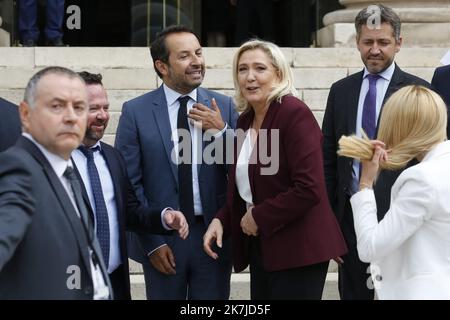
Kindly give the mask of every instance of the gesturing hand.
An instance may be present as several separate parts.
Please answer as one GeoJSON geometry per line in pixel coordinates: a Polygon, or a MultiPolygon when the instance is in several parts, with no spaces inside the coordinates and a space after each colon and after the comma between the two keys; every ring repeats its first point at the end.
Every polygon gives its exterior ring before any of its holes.
{"type": "MultiPolygon", "coordinates": [[[[199,103],[195,103],[192,108],[189,112],[188,117],[193,120],[195,125],[200,126],[204,131],[212,129],[215,130],[220,131],[226,126],[222,118],[221,113],[214,98],[212,98],[212,109],[204,105],[199,103]]],[[[214,130],[212,133],[215,134],[214,130]]]]}
{"type": "Polygon", "coordinates": [[[183,240],[186,239],[189,233],[189,227],[185,217],[182,213],[183,212],[172,210],[167,210],[164,212],[164,216],[163,218],[165,223],[171,228],[175,230],[178,230],[179,235],[183,240]]]}

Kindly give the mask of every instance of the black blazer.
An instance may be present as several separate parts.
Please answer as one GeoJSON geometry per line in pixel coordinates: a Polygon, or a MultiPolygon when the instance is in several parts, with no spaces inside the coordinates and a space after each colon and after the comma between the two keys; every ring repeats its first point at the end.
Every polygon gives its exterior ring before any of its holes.
{"type": "MultiPolygon", "coordinates": [[[[327,104],[322,126],[324,138],[323,148],[326,184],[330,203],[339,221],[343,218],[346,208],[346,203],[351,196],[352,168],[353,160],[349,158],[337,156],[336,152],[338,149],[338,141],[342,135],[350,135],[356,133],[356,123],[358,102],[363,78],[363,71],[357,73],[340,80],[332,85],[328,98],[327,104]]],[[[387,212],[390,204],[390,191],[393,184],[401,171],[382,171],[374,188],[376,197],[379,219],[387,212]]],[[[430,88],[430,84],[424,80],[408,73],[404,72],[396,65],[394,72],[386,93],[383,103],[396,91],[404,86],[412,84],[419,84],[430,88]]]]}
{"type": "MultiPolygon", "coordinates": [[[[48,161],[35,144],[26,138],[20,137],[15,146],[0,154],[0,299],[93,299],[93,285],[90,265],[89,248],[89,241],[81,221],[76,212],[66,191],[48,161]]],[[[94,237],[91,247],[95,255],[99,257],[101,271],[107,275],[98,242],[94,237]]],[[[110,288],[109,277],[105,276],[106,281],[110,288]]]]}
{"type": "MultiPolygon", "coordinates": [[[[432,87],[436,92],[440,94],[447,106],[448,115],[450,115],[450,65],[439,67],[435,70],[432,80],[432,84],[431,82],[432,87]]],[[[447,124],[447,138],[450,139],[450,121],[447,124]]]]}
{"type": "Polygon", "coordinates": [[[19,137],[21,133],[21,124],[18,110],[17,106],[1,98],[0,99],[0,152],[5,150],[11,146],[16,142],[19,137]]]}
{"type": "MultiPolygon", "coordinates": [[[[124,298],[131,299],[130,289],[129,268],[125,230],[141,233],[166,234],[171,234],[173,231],[166,230],[162,225],[161,220],[161,211],[165,208],[150,208],[141,205],[135,194],[127,174],[125,162],[120,153],[110,145],[100,142],[102,154],[107,164],[113,182],[117,209],[119,230],[119,247],[124,270],[123,275],[129,296],[124,298]]],[[[83,199],[90,204],[88,195],[78,170],[76,170],[78,176],[82,184],[83,199]]],[[[94,213],[89,205],[92,221],[94,218],[94,213]]]]}

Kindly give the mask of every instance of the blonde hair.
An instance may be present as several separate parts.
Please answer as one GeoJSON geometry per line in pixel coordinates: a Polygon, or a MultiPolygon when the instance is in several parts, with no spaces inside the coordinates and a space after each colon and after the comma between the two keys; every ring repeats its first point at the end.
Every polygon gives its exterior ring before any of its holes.
{"type": "Polygon", "coordinates": [[[280,80],[270,94],[267,101],[269,104],[275,100],[280,101],[283,96],[290,95],[297,97],[299,96],[297,91],[294,86],[293,73],[284,55],[279,47],[271,42],[253,39],[255,40],[250,40],[242,44],[239,48],[234,57],[233,64],[233,77],[235,89],[235,102],[237,111],[241,112],[248,111],[250,108],[240,89],[237,77],[238,73],[238,66],[239,60],[243,53],[247,51],[259,49],[266,53],[279,76],[280,80]]]}
{"type": "MultiPolygon", "coordinates": [[[[432,147],[446,139],[447,114],[446,105],[440,96],[433,91],[422,86],[415,85],[411,85],[402,88],[393,94],[388,100],[383,108],[377,139],[384,142],[387,150],[390,150],[387,162],[381,164],[381,168],[395,170],[405,167],[412,159],[425,156],[432,147]]],[[[366,135],[362,138],[354,136],[349,137],[343,136],[339,141],[339,155],[362,160],[369,160],[372,158],[374,149],[366,135]]]]}

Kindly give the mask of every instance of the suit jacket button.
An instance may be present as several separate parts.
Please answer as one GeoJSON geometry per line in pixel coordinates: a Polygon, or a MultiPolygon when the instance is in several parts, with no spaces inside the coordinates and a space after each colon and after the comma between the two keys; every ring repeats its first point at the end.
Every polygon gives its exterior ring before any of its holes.
{"type": "Polygon", "coordinates": [[[174,189],[175,193],[178,193],[178,188],[176,186],[174,189]]]}

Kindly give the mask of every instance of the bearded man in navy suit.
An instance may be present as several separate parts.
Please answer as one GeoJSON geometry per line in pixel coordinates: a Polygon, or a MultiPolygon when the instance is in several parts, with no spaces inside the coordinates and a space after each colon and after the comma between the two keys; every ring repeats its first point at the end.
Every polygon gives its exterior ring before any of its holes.
{"type": "Polygon", "coordinates": [[[157,89],[124,103],[117,131],[116,145],[126,160],[128,172],[139,199],[151,205],[178,208],[184,213],[190,224],[190,236],[183,242],[172,236],[131,236],[130,257],[143,264],[148,299],[228,299],[230,288],[231,260],[229,245],[225,244],[220,252],[222,259],[214,260],[203,251],[203,236],[209,224],[226,199],[227,167],[224,158],[210,161],[203,158],[204,152],[221,144],[229,137],[234,137],[233,129],[238,116],[231,98],[200,87],[205,73],[205,64],[201,46],[197,37],[190,29],[180,26],[171,26],[162,31],[151,45],[151,53],[155,70],[164,83],[157,89]],[[179,139],[184,132],[182,143],[193,152],[186,158],[184,147],[179,149],[173,138],[179,139]],[[210,140],[204,139],[208,133],[213,135],[210,140]],[[186,118],[189,111],[189,117],[195,124],[186,118]],[[185,139],[192,141],[186,145],[185,139]]]}
{"type": "Polygon", "coordinates": [[[188,233],[188,226],[183,215],[179,211],[166,210],[162,216],[161,212],[164,208],[142,206],[136,197],[127,174],[125,162],[120,153],[111,146],[100,141],[103,136],[109,120],[109,103],[106,91],[102,85],[102,75],[83,72],[79,73],[86,84],[88,103],[88,119],[86,134],[80,147],[72,152],[72,158],[76,166],[79,179],[83,182],[82,192],[85,201],[91,205],[91,216],[95,224],[97,234],[105,263],[116,300],[127,300],[131,299],[130,288],[129,269],[125,230],[163,234],[170,234],[169,228],[179,229],[179,235],[184,239],[188,233]]]}

